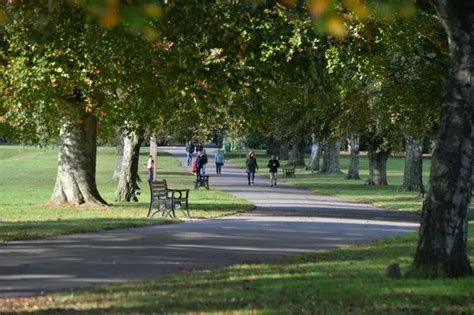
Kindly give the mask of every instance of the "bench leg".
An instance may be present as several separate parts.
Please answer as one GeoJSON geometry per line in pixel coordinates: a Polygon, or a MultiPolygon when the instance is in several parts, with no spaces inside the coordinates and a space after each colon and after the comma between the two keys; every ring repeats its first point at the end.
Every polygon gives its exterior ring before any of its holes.
{"type": "Polygon", "coordinates": [[[186,213],[188,218],[190,218],[189,205],[188,201],[186,199],[186,213]]]}
{"type": "Polygon", "coordinates": [[[151,202],[149,208],[147,215],[147,218],[150,218],[152,207],[153,204],[151,202]]]}

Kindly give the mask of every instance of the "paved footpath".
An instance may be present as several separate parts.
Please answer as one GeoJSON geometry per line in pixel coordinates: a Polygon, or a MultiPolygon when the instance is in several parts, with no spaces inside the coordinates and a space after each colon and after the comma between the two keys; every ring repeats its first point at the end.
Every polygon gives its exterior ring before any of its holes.
{"type": "MultiPolygon", "coordinates": [[[[190,221],[178,224],[80,234],[36,240],[10,242],[0,246],[0,297],[40,294],[46,292],[88,287],[96,285],[142,280],[196,270],[206,270],[239,263],[271,261],[284,256],[297,255],[367,242],[400,234],[416,229],[418,217],[414,215],[381,209],[365,205],[346,202],[333,197],[322,196],[288,185],[279,184],[276,188],[269,187],[269,179],[257,176],[255,186],[247,186],[245,171],[225,164],[221,177],[213,175],[213,163],[211,158],[208,169],[211,186],[254,202],[258,208],[253,212],[211,220],[190,221]]],[[[164,148],[177,156],[184,161],[184,148],[164,148]]],[[[266,161],[259,161],[264,173],[266,161]]]]}

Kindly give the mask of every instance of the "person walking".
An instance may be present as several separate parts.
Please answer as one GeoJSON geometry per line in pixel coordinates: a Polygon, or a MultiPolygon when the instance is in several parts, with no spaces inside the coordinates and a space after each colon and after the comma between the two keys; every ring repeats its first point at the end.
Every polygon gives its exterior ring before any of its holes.
{"type": "Polygon", "coordinates": [[[208,160],[208,158],[205,150],[204,150],[199,153],[198,154],[196,160],[197,167],[196,174],[199,175],[205,175],[206,173],[206,167],[208,160]]]}
{"type": "Polygon", "coordinates": [[[278,169],[280,166],[279,160],[277,159],[275,155],[272,155],[270,160],[268,162],[267,167],[269,168],[271,183],[271,187],[273,187],[277,185],[277,177],[278,169]]]}
{"type": "Polygon", "coordinates": [[[248,180],[248,185],[254,185],[254,181],[255,173],[258,169],[258,165],[254,151],[251,151],[248,155],[248,156],[246,160],[246,168],[248,180]]]}
{"type": "Polygon", "coordinates": [[[215,155],[216,173],[218,175],[222,174],[221,173],[222,166],[224,165],[224,161],[225,159],[223,154],[221,150],[219,149],[218,149],[215,155]]]}
{"type": "Polygon", "coordinates": [[[196,169],[196,175],[201,175],[203,166],[203,160],[202,156],[203,156],[202,152],[198,152],[195,163],[196,163],[197,168],[196,169]]]}
{"type": "Polygon", "coordinates": [[[202,162],[202,174],[206,174],[207,173],[207,169],[208,157],[205,149],[204,149],[200,152],[202,152],[201,158],[202,162]]]}
{"type": "Polygon", "coordinates": [[[193,154],[195,150],[194,144],[190,141],[189,141],[186,146],[187,160],[187,165],[188,167],[192,165],[193,154]]]}
{"type": "Polygon", "coordinates": [[[204,149],[202,142],[199,142],[196,146],[196,152],[199,153],[203,151],[204,149]]]}

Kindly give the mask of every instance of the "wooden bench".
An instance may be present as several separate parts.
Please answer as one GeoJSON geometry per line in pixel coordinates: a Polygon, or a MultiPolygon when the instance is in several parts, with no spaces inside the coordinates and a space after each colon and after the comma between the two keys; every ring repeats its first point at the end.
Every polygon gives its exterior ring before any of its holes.
{"type": "Polygon", "coordinates": [[[196,174],[196,178],[194,182],[194,189],[198,189],[200,187],[205,187],[208,191],[209,189],[209,175],[202,175],[196,174]]]}
{"type": "Polygon", "coordinates": [[[283,176],[286,177],[290,177],[295,178],[295,168],[294,166],[292,167],[287,167],[283,168],[283,176]]]}
{"type": "Polygon", "coordinates": [[[149,209],[147,216],[149,218],[153,217],[155,214],[160,213],[164,217],[170,216],[171,217],[176,217],[175,210],[181,210],[186,217],[190,217],[189,208],[189,189],[168,189],[166,180],[159,181],[149,182],[150,188],[150,195],[151,197],[149,209]]]}

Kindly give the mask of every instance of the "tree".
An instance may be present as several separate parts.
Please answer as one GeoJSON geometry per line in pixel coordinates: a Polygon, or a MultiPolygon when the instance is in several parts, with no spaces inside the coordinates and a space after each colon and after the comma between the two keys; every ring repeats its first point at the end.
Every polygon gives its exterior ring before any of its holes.
{"type": "Polygon", "coordinates": [[[425,190],[423,182],[422,172],[423,168],[423,139],[415,139],[412,137],[407,137],[405,141],[405,148],[406,156],[405,160],[404,177],[402,186],[405,190],[410,191],[418,191],[424,195],[425,190]]]}
{"type": "Polygon", "coordinates": [[[342,141],[338,139],[326,139],[323,149],[323,164],[321,168],[321,173],[334,174],[341,173],[340,164],[340,152],[342,144],[342,141]]]}
{"type": "MultiPolygon", "coordinates": [[[[368,184],[387,184],[386,165],[386,158],[392,149],[402,150],[401,142],[406,137],[422,137],[433,132],[437,125],[434,121],[439,112],[441,79],[440,74],[444,68],[443,55],[444,42],[440,37],[439,23],[431,14],[421,11],[409,19],[396,19],[389,22],[373,17],[360,20],[351,14],[347,14],[348,33],[344,41],[334,43],[327,53],[330,78],[336,91],[334,99],[339,100],[341,107],[340,114],[332,127],[334,133],[345,134],[358,133],[367,138],[371,144],[368,148],[372,151],[369,155],[371,174],[379,174],[378,180],[369,177],[368,184]]],[[[413,180],[421,182],[421,168],[416,172],[409,168],[406,175],[418,174],[418,178],[413,180]]],[[[409,165],[421,165],[408,162],[409,165]]]]}
{"type": "Polygon", "coordinates": [[[468,220],[467,213],[471,197],[471,184],[473,141],[474,88],[472,82],[474,51],[473,43],[474,31],[472,27],[474,23],[474,5],[472,1],[450,0],[446,1],[434,1],[435,6],[446,30],[450,51],[449,68],[445,85],[438,141],[432,159],[429,190],[423,204],[420,230],[416,254],[412,267],[412,273],[420,275],[440,277],[462,277],[472,275],[472,268],[469,261],[467,249],[468,220]]]}
{"type": "MultiPolygon", "coordinates": [[[[473,63],[473,46],[474,5],[473,1],[453,0],[433,0],[439,17],[443,22],[447,35],[450,49],[449,68],[445,85],[437,145],[433,154],[428,194],[423,204],[420,234],[416,253],[412,268],[414,274],[429,276],[436,276],[459,277],[471,275],[472,271],[467,254],[467,233],[468,229],[467,212],[469,206],[471,194],[473,109],[473,87],[472,83],[473,63]]],[[[328,11],[324,6],[321,10],[315,12],[319,16],[328,11]]],[[[360,2],[348,2],[356,5],[360,7],[360,2]]],[[[397,4],[404,2],[393,1],[397,4]]]]}
{"type": "Polygon", "coordinates": [[[96,188],[95,173],[97,126],[100,122],[106,131],[106,124],[119,124],[126,119],[129,108],[125,107],[117,108],[117,89],[129,90],[153,76],[148,67],[129,68],[130,54],[135,54],[133,60],[141,60],[142,52],[147,51],[148,44],[135,35],[127,32],[121,27],[110,29],[101,28],[94,22],[88,22],[88,17],[82,8],[72,3],[65,3],[60,6],[52,6],[45,2],[38,2],[33,5],[22,1],[13,1],[2,6],[9,18],[5,26],[4,40],[7,44],[7,64],[5,70],[5,86],[2,92],[2,102],[8,111],[6,116],[9,123],[15,126],[24,141],[35,143],[44,143],[59,136],[58,174],[52,198],[53,202],[61,203],[107,205],[96,188]]]}
{"type": "Polygon", "coordinates": [[[351,133],[348,141],[350,149],[350,161],[349,165],[348,174],[346,175],[346,179],[360,179],[359,172],[359,145],[360,139],[359,135],[355,133],[351,133]]]}
{"type": "Polygon", "coordinates": [[[120,175],[119,174],[117,189],[115,195],[115,201],[138,201],[137,194],[137,190],[139,190],[138,182],[138,169],[140,148],[144,138],[144,129],[140,129],[137,131],[132,131],[128,134],[124,134],[123,141],[123,154],[120,175]]]}
{"type": "Polygon", "coordinates": [[[312,139],[311,156],[309,164],[307,168],[313,171],[319,171],[320,169],[320,161],[322,150],[322,144],[321,140],[318,139],[314,133],[312,135],[312,139]]]}

